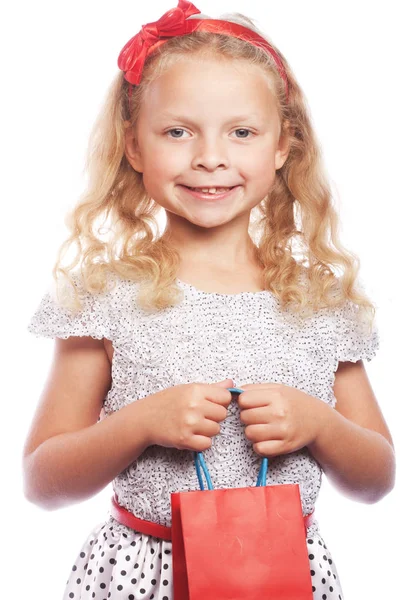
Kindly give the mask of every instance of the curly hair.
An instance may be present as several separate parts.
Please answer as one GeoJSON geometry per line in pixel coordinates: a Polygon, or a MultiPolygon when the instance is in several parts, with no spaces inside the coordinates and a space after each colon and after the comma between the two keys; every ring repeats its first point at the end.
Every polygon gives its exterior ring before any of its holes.
{"type": "Polygon", "coordinates": [[[75,288],[70,273],[79,265],[84,287],[90,293],[101,293],[106,287],[109,274],[141,283],[135,300],[140,308],[146,311],[156,311],[179,304],[183,299],[183,292],[175,282],[181,257],[160,231],[157,216],[162,208],[147,193],[143,183],[143,176],[132,168],[125,155],[125,131],[136,124],[143,95],[150,83],[168,67],[188,55],[223,60],[241,60],[257,65],[267,73],[276,97],[282,129],[289,134],[290,150],[284,165],[276,171],[274,183],[267,196],[250,213],[249,233],[255,245],[265,290],[270,290],[280,301],[283,307],[298,315],[309,316],[319,309],[339,307],[348,300],[356,304],[372,329],[375,307],[357,283],[360,261],[356,255],[343,247],[338,238],[339,220],[322,162],[321,152],[313,130],[305,97],[285,58],[266,35],[259,30],[252,20],[239,13],[219,17],[246,26],[263,36],[277,52],[286,69],[290,98],[286,100],[284,84],[271,57],[263,50],[245,41],[225,35],[201,31],[168,40],[147,57],[140,84],[133,87],[129,97],[129,84],[120,71],[114,79],[90,134],[85,169],[88,175],[87,188],[74,208],[67,214],[65,222],[71,233],[60,247],[53,271],[59,301],[73,311],[80,311],[81,305],[76,289],[72,297],[58,281],[62,276],[75,288]],[[74,242],[77,247],[75,258],[62,267],[63,257],[74,242]]]}

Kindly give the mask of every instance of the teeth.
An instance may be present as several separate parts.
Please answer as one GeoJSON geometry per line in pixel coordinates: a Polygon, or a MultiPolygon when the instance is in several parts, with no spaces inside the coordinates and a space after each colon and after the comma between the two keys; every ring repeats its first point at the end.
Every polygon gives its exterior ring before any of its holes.
{"type": "Polygon", "coordinates": [[[205,193],[214,194],[223,192],[228,191],[231,189],[229,188],[191,188],[197,191],[201,190],[200,191],[205,193]]]}

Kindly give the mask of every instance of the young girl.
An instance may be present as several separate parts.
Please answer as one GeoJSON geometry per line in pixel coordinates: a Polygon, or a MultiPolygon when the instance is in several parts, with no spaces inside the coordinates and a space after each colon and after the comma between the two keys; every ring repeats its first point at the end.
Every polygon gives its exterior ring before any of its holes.
{"type": "Polygon", "coordinates": [[[88,159],[89,189],[70,216],[71,235],[61,248],[54,272],[56,285],[45,294],[28,327],[30,333],[56,338],[53,364],[24,449],[24,478],[26,499],[49,510],[90,498],[112,481],[115,497],[107,519],[93,528],[75,555],[63,599],[173,599],[172,544],[164,534],[171,525],[170,493],[199,489],[192,451],[202,451],[217,489],[254,486],[262,457],[269,457],[267,484],[299,483],[304,517],[308,515],[307,542],[314,599],[343,599],[338,571],[312,516],[324,471],[341,490],[360,502],[376,502],[392,490],[394,477],[394,445],[372,391],[362,360],[371,360],[378,348],[378,332],[372,321],[374,307],[356,283],[358,268],[338,240],[336,215],[303,94],[285,58],[246,17],[237,14],[216,20],[203,16],[193,4],[183,0],[156,22],[145,25],[122,49],[117,63],[120,69],[93,131],[88,159]],[[147,532],[120,523],[120,508],[153,525],[147,532]],[[61,266],[60,254],[76,241],[79,250],[73,264],[61,266]],[[161,235],[156,217],[165,208],[166,226],[161,235]],[[245,391],[236,397],[228,390],[235,385],[245,391]]]}

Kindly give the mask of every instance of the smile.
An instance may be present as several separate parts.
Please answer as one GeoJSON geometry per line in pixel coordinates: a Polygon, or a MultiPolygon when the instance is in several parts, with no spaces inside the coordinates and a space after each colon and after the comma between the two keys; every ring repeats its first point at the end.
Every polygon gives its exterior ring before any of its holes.
{"type": "Polygon", "coordinates": [[[199,192],[202,192],[212,194],[227,192],[231,189],[233,188],[229,187],[219,187],[201,188],[197,188],[186,186],[185,187],[192,190],[199,192]]]}
{"type": "Polygon", "coordinates": [[[235,191],[240,186],[226,187],[198,188],[193,188],[185,185],[181,185],[182,189],[192,197],[202,200],[214,200],[212,201],[221,200],[230,197],[235,193],[235,191]]]}

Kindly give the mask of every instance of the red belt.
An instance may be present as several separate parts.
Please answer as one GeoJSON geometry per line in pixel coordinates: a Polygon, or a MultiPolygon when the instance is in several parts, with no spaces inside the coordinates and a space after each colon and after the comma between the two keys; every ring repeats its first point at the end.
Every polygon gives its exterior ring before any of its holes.
{"type": "MultiPolygon", "coordinates": [[[[118,504],[118,499],[115,493],[111,500],[111,516],[120,523],[137,531],[148,535],[166,540],[171,541],[172,537],[171,532],[171,527],[164,526],[150,521],[139,519],[126,509],[118,504]]],[[[310,527],[313,522],[314,509],[310,514],[303,516],[306,533],[307,535],[307,528],[310,527]]]]}

